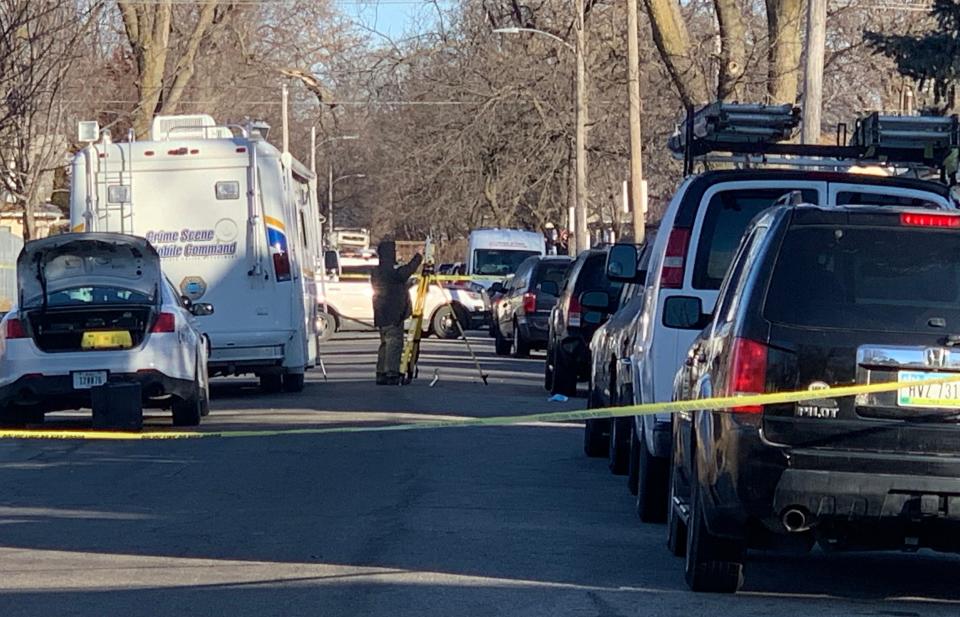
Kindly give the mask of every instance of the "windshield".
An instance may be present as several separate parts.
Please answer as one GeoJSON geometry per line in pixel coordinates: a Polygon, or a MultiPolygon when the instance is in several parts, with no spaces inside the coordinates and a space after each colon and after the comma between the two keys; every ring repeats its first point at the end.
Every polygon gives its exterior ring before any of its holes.
{"type": "Polygon", "coordinates": [[[502,250],[490,249],[476,249],[474,253],[474,273],[481,275],[496,275],[503,276],[514,274],[522,262],[532,256],[537,256],[542,253],[535,251],[502,250]]]}
{"type": "Polygon", "coordinates": [[[932,328],[946,332],[960,332],[960,235],[954,231],[923,230],[919,229],[817,226],[795,228],[788,233],[781,248],[766,298],[764,317],[771,321],[790,325],[863,330],[930,332],[932,328]]]}
{"type": "Polygon", "coordinates": [[[48,297],[48,306],[78,306],[106,304],[110,305],[119,304],[149,304],[152,300],[147,296],[138,292],[122,288],[105,286],[81,286],[51,293],[48,297]]]}

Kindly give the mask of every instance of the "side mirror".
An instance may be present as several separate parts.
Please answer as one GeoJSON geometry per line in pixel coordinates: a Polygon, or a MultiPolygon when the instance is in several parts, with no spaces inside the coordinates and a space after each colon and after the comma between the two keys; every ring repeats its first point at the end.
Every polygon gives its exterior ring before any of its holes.
{"type": "Polygon", "coordinates": [[[666,299],[664,306],[663,324],[672,328],[701,330],[709,324],[712,319],[712,315],[703,313],[701,299],[696,297],[682,296],[673,296],[666,299]]]}
{"type": "Polygon", "coordinates": [[[325,269],[330,273],[334,273],[339,274],[339,257],[337,252],[328,250],[324,255],[324,259],[325,269]]]}
{"type": "Polygon", "coordinates": [[[637,281],[638,275],[638,264],[639,254],[636,246],[631,244],[615,244],[610,249],[607,256],[606,269],[607,278],[612,281],[629,283],[637,281]]]}
{"type": "Polygon", "coordinates": [[[195,303],[190,305],[188,309],[194,316],[206,316],[214,314],[214,305],[207,303],[195,303]]]}
{"type": "Polygon", "coordinates": [[[192,299],[185,295],[182,295],[180,299],[184,307],[188,310],[190,310],[193,304],[193,303],[192,299]]]}
{"type": "Polygon", "coordinates": [[[489,288],[489,295],[493,295],[502,293],[504,287],[503,283],[498,281],[493,283],[489,288]]]}
{"type": "Polygon", "coordinates": [[[590,291],[582,294],[580,298],[580,303],[582,307],[596,311],[603,312],[609,312],[610,304],[610,296],[608,293],[600,291],[590,291]]]}
{"type": "Polygon", "coordinates": [[[559,285],[554,281],[543,281],[538,285],[539,289],[542,293],[547,294],[553,296],[559,296],[559,285]]]}

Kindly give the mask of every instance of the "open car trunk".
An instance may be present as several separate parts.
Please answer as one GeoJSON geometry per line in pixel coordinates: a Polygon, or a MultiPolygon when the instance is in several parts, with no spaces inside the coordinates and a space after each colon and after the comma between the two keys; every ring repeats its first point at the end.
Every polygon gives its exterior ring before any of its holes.
{"type": "Polygon", "coordinates": [[[17,260],[18,286],[21,316],[38,348],[46,352],[61,352],[129,349],[140,345],[150,329],[159,305],[162,280],[159,256],[144,238],[113,233],[80,233],[51,237],[27,243],[17,260]]]}

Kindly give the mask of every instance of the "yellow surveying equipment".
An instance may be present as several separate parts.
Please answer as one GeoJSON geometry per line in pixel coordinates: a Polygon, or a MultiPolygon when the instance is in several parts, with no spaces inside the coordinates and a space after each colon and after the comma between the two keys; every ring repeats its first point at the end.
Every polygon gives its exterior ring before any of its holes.
{"type": "MultiPolygon", "coordinates": [[[[424,259],[416,275],[418,279],[418,287],[409,322],[411,327],[405,334],[405,341],[400,363],[401,382],[405,385],[411,383],[418,375],[418,364],[426,301],[431,285],[440,285],[439,279],[448,277],[439,277],[434,274],[434,246],[432,240],[428,237],[425,244],[424,259]]],[[[453,320],[484,384],[487,385],[487,376],[483,371],[464,332],[455,310],[453,320]]],[[[435,385],[439,377],[438,371],[430,386],[435,385]]]]}

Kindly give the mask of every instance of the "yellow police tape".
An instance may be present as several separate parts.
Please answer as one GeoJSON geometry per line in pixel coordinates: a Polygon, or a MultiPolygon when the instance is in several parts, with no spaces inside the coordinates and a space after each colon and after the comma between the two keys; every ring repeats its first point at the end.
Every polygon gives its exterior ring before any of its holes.
{"type": "MultiPolygon", "coordinates": [[[[597,409],[551,412],[522,415],[459,419],[376,426],[344,426],[317,428],[262,430],[237,430],[213,432],[187,431],[161,431],[139,432],[78,430],[0,430],[0,439],[24,438],[31,439],[126,440],[161,440],[279,436],[402,431],[465,427],[504,426],[537,422],[561,422],[573,420],[597,419],[656,414],[729,409],[733,407],[790,403],[896,391],[907,386],[916,386],[919,382],[911,381],[835,387],[823,389],[667,402],[597,409]]],[[[948,377],[925,379],[921,383],[931,385],[960,382],[960,375],[955,374],[948,377]]]]}

